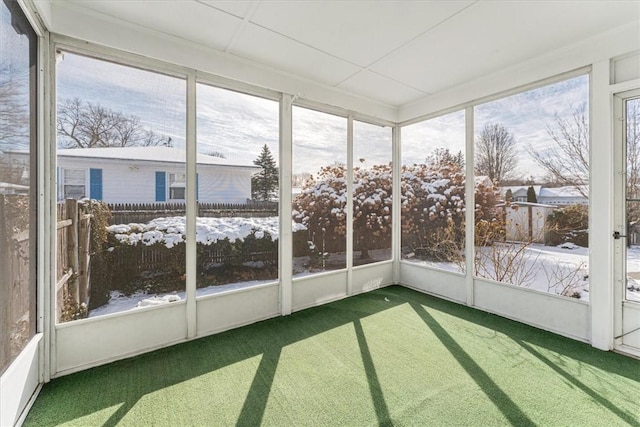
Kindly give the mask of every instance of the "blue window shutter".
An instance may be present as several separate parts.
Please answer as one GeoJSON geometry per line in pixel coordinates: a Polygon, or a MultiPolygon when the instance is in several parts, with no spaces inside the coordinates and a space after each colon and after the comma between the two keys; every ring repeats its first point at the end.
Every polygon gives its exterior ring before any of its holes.
{"type": "Polygon", "coordinates": [[[155,201],[160,202],[166,202],[166,173],[161,171],[156,171],[155,174],[156,185],[155,188],[155,201]]]}
{"type": "Polygon", "coordinates": [[[196,200],[199,200],[199,176],[200,175],[196,174],[196,200]]]}
{"type": "Polygon", "coordinates": [[[103,190],[102,173],[102,169],[98,169],[90,168],[90,199],[101,200],[103,199],[103,190]]]}

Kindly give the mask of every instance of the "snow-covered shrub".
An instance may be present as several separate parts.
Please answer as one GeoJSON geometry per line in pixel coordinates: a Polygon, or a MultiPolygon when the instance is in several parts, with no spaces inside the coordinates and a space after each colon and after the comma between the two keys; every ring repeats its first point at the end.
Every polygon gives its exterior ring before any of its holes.
{"type": "MultiPolygon", "coordinates": [[[[186,276],[185,217],[156,218],[146,224],[122,224],[105,227],[107,238],[100,258],[109,268],[101,279],[109,291],[115,290],[128,294],[140,291],[151,293],[178,291],[184,290],[186,276]]],[[[256,218],[229,217],[225,218],[208,218],[198,217],[196,225],[197,279],[198,287],[252,280],[276,279],[278,259],[278,217],[256,218]]]]}
{"type": "Polygon", "coordinates": [[[576,204],[573,204],[568,206],[557,209],[548,217],[549,239],[549,244],[555,246],[569,242],[582,247],[588,247],[588,206],[576,204]]]}
{"type": "MultiPolygon", "coordinates": [[[[402,242],[404,248],[418,256],[437,260],[459,262],[462,256],[465,237],[465,171],[460,163],[452,162],[437,162],[428,164],[403,165],[401,186],[402,242]]],[[[476,232],[490,228],[494,231],[501,228],[500,211],[496,206],[498,202],[498,191],[488,179],[476,179],[474,188],[476,203],[475,210],[476,232]]]]}
{"type": "Polygon", "coordinates": [[[460,166],[452,163],[402,165],[401,184],[402,244],[409,247],[417,256],[446,261],[457,261],[462,257],[461,249],[464,243],[465,187],[465,177],[464,172],[460,166]],[[446,250],[437,250],[438,246],[446,250]],[[443,241],[448,243],[440,245],[443,241]]]}
{"type": "Polygon", "coordinates": [[[353,204],[354,208],[353,221],[354,249],[361,251],[361,258],[368,258],[368,251],[375,249],[391,249],[392,222],[391,218],[392,204],[392,170],[391,165],[376,165],[370,168],[354,168],[353,204]]]}
{"type": "Polygon", "coordinates": [[[316,252],[341,252],[346,250],[346,195],[347,191],[346,170],[344,165],[323,166],[318,173],[304,181],[301,193],[293,199],[293,220],[307,229],[307,241],[314,242],[308,253],[294,253],[294,257],[316,252]]]}
{"type": "MultiPolygon", "coordinates": [[[[345,165],[334,165],[321,168],[318,174],[310,177],[303,183],[302,192],[293,199],[293,220],[307,228],[308,253],[294,251],[294,256],[311,255],[312,257],[331,252],[340,252],[345,250],[346,220],[346,195],[347,191],[346,170],[345,165]]],[[[391,248],[392,173],[390,165],[375,165],[369,168],[354,168],[353,204],[354,208],[353,220],[354,248],[361,252],[361,258],[367,258],[369,250],[391,248]]]]}

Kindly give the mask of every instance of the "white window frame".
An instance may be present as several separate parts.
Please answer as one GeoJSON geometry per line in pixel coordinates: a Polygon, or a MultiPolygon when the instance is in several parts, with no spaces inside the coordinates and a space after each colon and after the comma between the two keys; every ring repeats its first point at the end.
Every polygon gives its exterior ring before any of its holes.
{"type": "Polygon", "coordinates": [[[69,198],[77,199],[78,200],[85,197],[88,197],[88,173],[87,169],[81,168],[66,167],[62,167],[61,170],[60,196],[62,200],[69,198]],[[84,183],[82,184],[67,184],[67,177],[69,172],[81,172],[84,176],[84,183]],[[78,198],[68,196],[66,191],[67,186],[74,186],[78,187],[82,185],[84,188],[83,196],[78,198]]]}

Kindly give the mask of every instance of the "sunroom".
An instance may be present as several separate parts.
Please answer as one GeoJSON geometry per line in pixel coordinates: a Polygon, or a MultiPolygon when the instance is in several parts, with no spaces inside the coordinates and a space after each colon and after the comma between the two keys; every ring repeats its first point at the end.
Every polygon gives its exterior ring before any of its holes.
{"type": "MultiPolygon", "coordinates": [[[[0,425],[104,424],[270,425],[463,424],[473,421],[495,424],[602,423],[601,409],[619,423],[640,425],[640,414],[630,395],[640,391],[640,172],[640,3],[636,1],[322,1],[306,2],[187,0],[4,0],[0,5],[0,425]],[[514,327],[559,341],[558,348],[578,346],[573,359],[619,365],[592,383],[573,375],[564,382],[586,398],[580,418],[570,418],[557,406],[557,418],[544,418],[538,397],[525,397],[498,378],[531,375],[556,381],[566,373],[525,338],[506,341],[514,327]],[[441,397],[437,411],[420,406],[433,397],[413,398],[433,386],[424,373],[450,369],[446,363],[429,358],[442,350],[461,371],[450,376],[471,379],[498,412],[459,413],[441,397]],[[207,405],[228,409],[198,418],[134,417],[145,398],[175,387],[206,387],[207,405]],[[158,350],[183,352],[176,359],[196,370],[162,386],[123,381],[117,373],[127,362],[152,364],[158,350]],[[53,410],[65,389],[86,397],[79,374],[113,378],[106,385],[116,397],[141,388],[133,401],[112,399],[63,416],[53,410]],[[243,339],[246,352],[205,368],[195,350],[243,339]],[[444,349],[428,346],[415,328],[425,329],[444,349]],[[466,348],[481,337],[485,353],[476,356],[466,348]],[[519,362],[520,352],[529,353],[542,367],[519,362]],[[400,373],[392,362],[410,354],[400,373]],[[223,396],[210,391],[217,387],[229,387],[223,396]],[[341,373],[351,363],[359,373],[341,373]],[[210,383],[189,383],[210,376],[210,383]]],[[[181,390],[179,407],[197,413],[203,403],[181,390]]]]}

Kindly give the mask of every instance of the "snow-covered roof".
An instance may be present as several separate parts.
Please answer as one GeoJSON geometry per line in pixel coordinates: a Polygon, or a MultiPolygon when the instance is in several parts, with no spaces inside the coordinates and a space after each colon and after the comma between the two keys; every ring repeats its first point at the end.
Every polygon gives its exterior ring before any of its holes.
{"type": "Polygon", "coordinates": [[[574,198],[584,198],[583,194],[575,187],[571,186],[564,186],[566,187],[547,188],[543,188],[540,193],[539,197],[554,198],[565,198],[569,197],[574,198]]]}
{"type": "MultiPolygon", "coordinates": [[[[137,146],[133,147],[113,147],[58,149],[57,156],[66,158],[116,160],[121,160],[141,162],[145,161],[154,162],[160,162],[183,163],[186,161],[186,154],[185,150],[170,147],[160,146],[142,147],[137,146]]],[[[197,163],[201,165],[235,166],[259,168],[251,163],[234,161],[204,154],[198,152],[197,157],[197,163]]]]}
{"type": "MultiPolygon", "coordinates": [[[[526,195],[530,186],[526,185],[521,186],[506,186],[500,187],[500,191],[502,195],[505,195],[508,190],[512,190],[511,191],[513,195],[526,195]]],[[[532,185],[537,197],[540,193],[542,187],[541,185],[532,185]]]]}
{"type": "Polygon", "coordinates": [[[16,184],[12,183],[0,182],[0,193],[7,191],[29,191],[30,187],[25,185],[16,184]]]}

